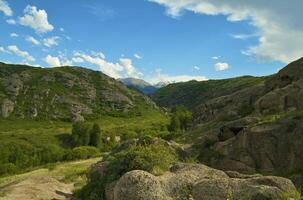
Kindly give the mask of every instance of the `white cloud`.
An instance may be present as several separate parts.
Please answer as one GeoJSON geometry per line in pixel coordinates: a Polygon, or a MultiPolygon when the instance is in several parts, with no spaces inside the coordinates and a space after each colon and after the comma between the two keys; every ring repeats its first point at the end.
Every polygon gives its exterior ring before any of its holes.
{"type": "Polygon", "coordinates": [[[123,71],[123,67],[118,63],[114,63],[106,61],[102,55],[90,55],[80,52],[76,52],[75,51],[73,60],[75,61],[75,59],[79,61],[82,59],[82,60],[91,64],[96,65],[100,68],[101,71],[109,76],[116,78],[120,78],[122,77],[121,72],[123,71]]]}
{"type": "Polygon", "coordinates": [[[97,52],[93,51],[91,52],[93,56],[99,57],[103,59],[105,59],[105,55],[101,52],[97,52]]]}
{"type": "Polygon", "coordinates": [[[92,50],[91,54],[87,54],[82,52],[75,52],[73,57],[72,60],[74,63],[89,63],[98,66],[103,73],[114,78],[133,77],[139,78],[139,77],[143,75],[143,74],[138,71],[135,66],[133,66],[132,60],[128,58],[121,58],[120,57],[119,62],[115,63],[107,61],[105,58],[104,54],[101,52],[93,52],[92,50]]]}
{"type": "Polygon", "coordinates": [[[142,59],[143,57],[137,53],[136,54],[135,52],[134,57],[138,59],[142,59]]]}
{"type": "Polygon", "coordinates": [[[213,56],[212,59],[217,60],[219,59],[219,56],[213,56]]]}
{"type": "Polygon", "coordinates": [[[17,22],[13,19],[10,19],[6,20],[7,23],[13,25],[17,24],[15,23],[17,22]]]}
{"type": "Polygon", "coordinates": [[[47,47],[51,47],[55,45],[58,45],[58,40],[59,42],[60,37],[56,36],[52,36],[54,37],[51,37],[43,39],[43,45],[45,45],[47,47]]]}
{"type": "Polygon", "coordinates": [[[79,57],[76,57],[72,58],[72,61],[75,63],[82,63],[85,61],[81,58],[79,57]]]}
{"type": "Polygon", "coordinates": [[[0,46],[0,52],[4,52],[2,53],[6,52],[5,48],[0,46]]]}
{"type": "Polygon", "coordinates": [[[6,1],[2,0],[0,0],[0,11],[2,12],[7,16],[12,16],[13,14],[13,12],[9,6],[9,5],[6,1]]]}
{"type": "Polygon", "coordinates": [[[120,58],[119,62],[122,67],[123,67],[125,71],[127,76],[130,77],[138,78],[143,75],[141,74],[143,73],[138,72],[136,68],[133,66],[132,61],[128,58],[120,58]]]}
{"type": "Polygon", "coordinates": [[[12,33],[11,32],[10,37],[17,37],[20,36],[16,33],[12,33]]]}
{"type": "Polygon", "coordinates": [[[27,36],[25,39],[27,41],[35,45],[40,45],[40,42],[38,40],[31,36],[27,36]]]}
{"type": "Polygon", "coordinates": [[[196,70],[200,70],[200,67],[196,66],[192,67],[196,70]]]}
{"type": "Polygon", "coordinates": [[[22,25],[27,26],[33,28],[36,32],[37,33],[45,33],[53,30],[54,28],[48,21],[48,16],[45,10],[39,10],[34,6],[32,6],[28,5],[24,10],[24,16],[19,18],[19,23],[22,25]]]}
{"type": "Polygon", "coordinates": [[[35,58],[28,53],[27,51],[23,51],[19,49],[16,45],[11,45],[7,47],[7,50],[12,53],[16,55],[24,58],[28,61],[35,61],[35,58]]]}
{"type": "Polygon", "coordinates": [[[61,66],[61,63],[58,57],[54,57],[50,55],[47,55],[44,59],[45,62],[51,67],[56,67],[61,66]]]}
{"type": "Polygon", "coordinates": [[[227,63],[223,63],[219,62],[214,65],[216,71],[223,71],[228,69],[229,68],[229,64],[227,63]]]}
{"type": "Polygon", "coordinates": [[[183,10],[191,11],[195,13],[209,15],[225,15],[228,21],[234,22],[247,20],[252,26],[256,27],[258,34],[260,35],[258,44],[248,47],[246,51],[259,59],[266,60],[274,60],[286,63],[297,59],[303,56],[303,31],[302,20],[303,14],[302,10],[303,4],[303,0],[292,0],[291,2],[283,0],[267,1],[262,0],[244,1],[200,0],[148,0],[165,6],[168,14],[174,17],[180,16],[183,10]]]}
{"type": "Polygon", "coordinates": [[[181,82],[185,82],[193,80],[202,81],[209,80],[204,76],[200,76],[182,75],[173,75],[163,74],[161,69],[157,69],[155,70],[156,74],[150,77],[148,77],[146,78],[148,82],[153,83],[151,84],[156,84],[161,82],[164,83],[170,83],[181,82]]]}
{"type": "Polygon", "coordinates": [[[257,37],[259,35],[255,34],[231,34],[231,37],[235,39],[245,40],[253,37],[257,37]]]}
{"type": "Polygon", "coordinates": [[[61,27],[60,30],[62,32],[66,31],[64,29],[64,28],[61,27]]]}

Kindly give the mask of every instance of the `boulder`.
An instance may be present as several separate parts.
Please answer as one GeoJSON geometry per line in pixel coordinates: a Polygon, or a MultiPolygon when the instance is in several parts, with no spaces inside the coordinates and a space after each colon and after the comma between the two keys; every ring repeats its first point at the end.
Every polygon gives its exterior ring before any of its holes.
{"type": "MultiPolygon", "coordinates": [[[[230,199],[245,200],[249,199],[254,200],[276,200],[286,196],[295,200],[298,200],[299,198],[296,188],[290,180],[283,178],[271,176],[263,176],[259,175],[249,176],[239,174],[235,172],[237,178],[233,178],[222,171],[211,168],[201,164],[190,164],[178,163],[172,167],[170,171],[160,176],[155,176],[147,172],[139,170],[132,171],[125,174],[116,182],[115,182],[112,190],[114,195],[108,200],[161,200],[187,199],[198,200],[223,200],[230,199]]],[[[231,171],[229,174],[233,174],[231,171]]]]}
{"type": "Polygon", "coordinates": [[[14,108],[14,102],[10,101],[12,100],[6,99],[2,102],[1,113],[2,117],[5,118],[9,117],[12,112],[13,112],[14,108]]]}

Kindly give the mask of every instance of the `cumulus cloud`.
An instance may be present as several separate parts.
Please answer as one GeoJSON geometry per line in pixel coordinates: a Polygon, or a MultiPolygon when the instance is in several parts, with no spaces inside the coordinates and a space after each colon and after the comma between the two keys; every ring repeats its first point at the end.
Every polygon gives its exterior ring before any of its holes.
{"type": "Polygon", "coordinates": [[[142,56],[137,53],[136,54],[135,52],[134,57],[138,59],[142,59],[142,56]]]}
{"type": "Polygon", "coordinates": [[[61,63],[58,57],[50,56],[52,55],[47,55],[44,59],[45,62],[51,67],[56,67],[61,66],[61,63]]]}
{"type": "Polygon", "coordinates": [[[85,62],[98,66],[103,73],[114,78],[133,77],[139,78],[139,77],[143,75],[143,74],[139,72],[133,64],[131,59],[127,58],[121,58],[120,57],[119,62],[114,63],[106,60],[104,54],[101,52],[92,52],[88,54],[81,52],[75,52],[73,57],[72,60],[74,63],[85,63],[85,62]]]}
{"type": "Polygon", "coordinates": [[[119,62],[121,66],[122,66],[125,71],[127,76],[131,77],[138,78],[143,75],[141,74],[143,73],[141,73],[133,66],[132,61],[128,58],[120,58],[119,62]]]}
{"type": "Polygon", "coordinates": [[[80,52],[76,52],[75,51],[73,60],[76,61],[82,61],[82,60],[91,64],[96,65],[99,67],[102,72],[114,78],[121,78],[121,72],[123,71],[123,67],[118,63],[115,63],[109,62],[104,59],[104,55],[91,55],[80,52]]]}
{"type": "Polygon", "coordinates": [[[213,56],[212,59],[217,60],[219,59],[219,56],[213,56]]]}
{"type": "Polygon", "coordinates": [[[48,32],[53,30],[54,28],[48,21],[48,16],[45,10],[39,10],[34,6],[32,6],[28,5],[24,10],[24,16],[19,18],[19,23],[22,25],[30,27],[36,31],[36,33],[40,33],[39,34],[48,32]]]}
{"type": "Polygon", "coordinates": [[[13,19],[10,19],[6,20],[7,23],[13,25],[17,24],[15,23],[17,22],[13,19]]]}
{"type": "Polygon", "coordinates": [[[150,77],[145,78],[149,81],[149,82],[153,84],[162,83],[172,83],[181,82],[185,82],[193,80],[202,81],[209,80],[204,76],[200,76],[182,75],[170,75],[163,73],[162,74],[162,69],[159,69],[159,68],[155,70],[156,74],[150,77]]]}
{"type": "Polygon", "coordinates": [[[25,39],[27,41],[35,45],[40,45],[40,42],[38,40],[31,36],[27,36],[25,39]]]}
{"type": "Polygon", "coordinates": [[[227,63],[223,63],[219,62],[214,65],[216,71],[223,71],[228,69],[229,68],[229,64],[227,63]]]}
{"type": "Polygon", "coordinates": [[[13,11],[12,10],[9,6],[9,5],[6,1],[2,0],[0,0],[0,11],[2,12],[7,16],[11,16],[13,15],[13,11]]]}
{"type": "Polygon", "coordinates": [[[11,32],[10,37],[17,37],[20,36],[16,33],[12,33],[11,32]]]}
{"type": "Polygon", "coordinates": [[[52,36],[54,37],[51,37],[43,39],[43,41],[42,41],[44,46],[49,47],[55,46],[58,45],[58,44],[60,37],[56,36],[52,36]]]}
{"type": "Polygon", "coordinates": [[[262,0],[246,1],[209,0],[148,0],[165,6],[167,9],[167,14],[174,17],[180,16],[183,10],[191,11],[195,13],[209,15],[225,15],[228,21],[234,22],[246,20],[257,29],[259,35],[259,42],[254,46],[247,47],[246,53],[263,60],[274,60],[286,63],[297,59],[303,56],[303,31],[302,20],[303,14],[302,10],[303,4],[303,0],[294,0],[291,2],[283,0],[267,1],[262,0]],[[287,6],[287,12],[285,9],[287,6]]]}
{"type": "Polygon", "coordinates": [[[27,51],[23,51],[19,49],[16,45],[11,45],[7,47],[7,50],[12,53],[20,57],[22,57],[28,61],[35,61],[35,58],[28,53],[27,51]]]}

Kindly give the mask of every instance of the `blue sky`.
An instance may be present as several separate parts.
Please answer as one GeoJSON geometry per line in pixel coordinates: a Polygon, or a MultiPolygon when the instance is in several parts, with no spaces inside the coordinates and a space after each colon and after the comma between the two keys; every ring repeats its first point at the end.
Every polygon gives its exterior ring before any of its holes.
{"type": "Polygon", "coordinates": [[[292,19],[301,12],[296,11],[280,20],[275,17],[284,5],[282,0],[275,1],[275,5],[257,0],[252,3],[242,2],[234,5],[235,1],[201,0],[83,0],[72,1],[48,0],[43,1],[33,0],[0,0],[0,61],[14,63],[24,63],[37,66],[50,67],[61,65],[73,65],[86,67],[96,70],[100,70],[113,77],[118,78],[131,76],[144,79],[154,83],[161,81],[186,81],[192,79],[202,80],[207,79],[219,79],[245,75],[266,75],[274,73],[287,63],[302,56],[302,46],[303,40],[293,40],[303,34],[303,27],[300,21],[296,24],[292,19]],[[287,38],[283,31],[286,26],[290,32],[292,38],[287,38]],[[293,24],[288,23],[288,18],[293,24]]]}

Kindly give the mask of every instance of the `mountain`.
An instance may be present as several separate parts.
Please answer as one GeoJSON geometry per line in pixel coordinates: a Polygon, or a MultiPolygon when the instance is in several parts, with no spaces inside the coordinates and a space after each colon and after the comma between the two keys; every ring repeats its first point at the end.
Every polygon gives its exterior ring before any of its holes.
{"type": "Polygon", "coordinates": [[[5,118],[48,119],[68,121],[75,120],[83,120],[83,118],[99,118],[104,115],[137,115],[146,108],[155,109],[155,105],[149,98],[138,92],[128,88],[115,79],[111,78],[100,72],[78,67],[39,68],[21,65],[13,65],[0,63],[0,117],[5,118]]]}
{"type": "Polygon", "coordinates": [[[131,78],[124,78],[120,79],[117,79],[127,86],[138,90],[145,94],[151,94],[155,92],[158,88],[141,79],[131,78]]]}
{"type": "Polygon", "coordinates": [[[193,109],[200,104],[204,102],[213,98],[222,96],[227,95],[240,90],[246,88],[260,84],[264,83],[265,77],[260,77],[244,76],[235,78],[220,80],[196,81],[183,82],[177,83],[172,83],[166,86],[161,88],[151,95],[153,100],[159,105],[166,107],[171,107],[178,104],[182,104],[191,109],[193,109]]]}

